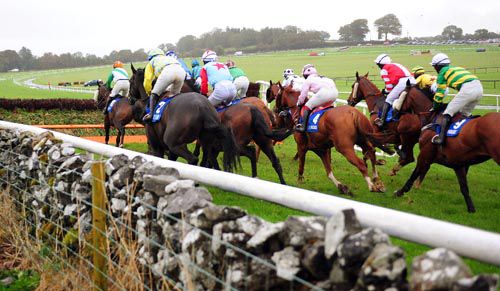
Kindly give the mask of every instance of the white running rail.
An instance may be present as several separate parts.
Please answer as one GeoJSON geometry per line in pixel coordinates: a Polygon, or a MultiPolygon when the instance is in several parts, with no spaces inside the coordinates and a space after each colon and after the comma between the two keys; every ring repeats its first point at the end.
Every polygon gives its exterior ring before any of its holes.
{"type": "MultiPolygon", "coordinates": [[[[406,240],[434,247],[444,247],[464,256],[495,265],[500,266],[500,256],[495,254],[500,254],[500,234],[481,230],[381,207],[308,190],[283,185],[239,175],[185,164],[147,155],[132,151],[82,139],[74,136],[52,131],[55,137],[76,147],[94,153],[109,156],[124,154],[131,158],[139,155],[148,160],[163,166],[176,168],[182,177],[194,180],[201,183],[255,198],[269,201],[318,215],[330,216],[334,213],[347,208],[353,208],[362,225],[366,227],[377,227],[391,235],[406,240]]],[[[23,131],[28,131],[40,134],[48,130],[31,126],[3,121],[0,120],[0,128],[23,131]]]]}

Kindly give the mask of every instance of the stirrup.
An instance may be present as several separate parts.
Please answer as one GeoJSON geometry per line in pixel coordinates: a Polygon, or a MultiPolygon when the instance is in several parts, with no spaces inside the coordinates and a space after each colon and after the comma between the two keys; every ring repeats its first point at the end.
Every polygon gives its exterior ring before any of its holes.
{"type": "Polygon", "coordinates": [[[142,119],[144,122],[148,122],[152,120],[152,114],[147,114],[145,115],[144,115],[142,119]]]}
{"type": "Polygon", "coordinates": [[[383,120],[381,118],[377,118],[374,120],[374,124],[378,126],[378,127],[382,127],[384,124],[383,120]]]}
{"type": "Polygon", "coordinates": [[[296,130],[294,131],[303,132],[301,133],[305,132],[305,126],[304,126],[301,124],[297,124],[294,129],[296,130]]]}
{"type": "Polygon", "coordinates": [[[431,140],[431,143],[437,145],[442,145],[443,143],[442,139],[441,141],[439,135],[440,134],[437,134],[433,136],[431,140]]]}

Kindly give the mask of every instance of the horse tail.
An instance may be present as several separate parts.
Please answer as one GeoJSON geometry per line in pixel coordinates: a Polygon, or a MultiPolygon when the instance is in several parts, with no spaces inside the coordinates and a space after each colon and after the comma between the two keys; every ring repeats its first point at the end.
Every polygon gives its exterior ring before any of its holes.
{"type": "Polygon", "coordinates": [[[370,122],[369,119],[360,112],[356,110],[355,116],[354,117],[354,121],[358,132],[374,145],[386,153],[390,155],[394,154],[394,151],[385,146],[385,136],[375,133],[374,132],[373,127],[370,122]]]}
{"type": "Polygon", "coordinates": [[[221,142],[224,154],[223,161],[223,165],[224,171],[231,172],[242,166],[240,165],[239,152],[239,147],[237,144],[232,131],[230,128],[224,125],[220,124],[215,130],[211,128],[207,130],[213,130],[213,131],[217,139],[221,142]]]}
{"type": "Polygon", "coordinates": [[[268,125],[260,110],[256,106],[251,106],[250,109],[252,120],[252,127],[254,131],[254,135],[265,136],[273,140],[277,141],[281,141],[291,135],[293,131],[291,130],[283,129],[271,130],[268,125]]]}

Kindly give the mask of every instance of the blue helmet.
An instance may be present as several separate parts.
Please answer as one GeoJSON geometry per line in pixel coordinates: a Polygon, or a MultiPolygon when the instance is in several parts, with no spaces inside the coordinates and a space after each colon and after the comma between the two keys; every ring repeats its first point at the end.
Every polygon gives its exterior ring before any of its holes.
{"type": "Polygon", "coordinates": [[[198,60],[197,59],[193,59],[191,65],[192,68],[200,65],[198,60]]]}
{"type": "Polygon", "coordinates": [[[177,59],[177,57],[176,53],[172,50],[168,50],[165,54],[167,56],[172,57],[177,59]]]}

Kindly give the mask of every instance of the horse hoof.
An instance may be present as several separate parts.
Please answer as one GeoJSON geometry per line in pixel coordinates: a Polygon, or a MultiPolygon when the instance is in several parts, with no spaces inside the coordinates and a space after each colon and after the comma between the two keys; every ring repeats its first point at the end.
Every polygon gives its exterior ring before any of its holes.
{"type": "Polygon", "coordinates": [[[304,182],[304,177],[303,176],[299,176],[297,180],[297,181],[299,184],[303,184],[304,182]]]}
{"type": "Polygon", "coordinates": [[[468,208],[468,212],[471,213],[475,213],[476,211],[474,207],[470,208],[468,208]]]}
{"type": "Polygon", "coordinates": [[[396,171],[392,170],[391,170],[388,175],[390,176],[394,176],[398,173],[396,171]]]}
{"type": "Polygon", "coordinates": [[[382,159],[378,159],[377,161],[376,159],[376,165],[385,165],[386,164],[386,160],[382,159]]]}
{"type": "Polygon", "coordinates": [[[119,148],[123,148],[123,146],[125,145],[121,144],[120,143],[119,148]]]}
{"type": "Polygon", "coordinates": [[[402,189],[400,189],[395,191],[394,190],[394,195],[397,197],[402,197],[404,195],[404,191],[403,193],[402,189]]]}
{"type": "Polygon", "coordinates": [[[353,194],[347,186],[343,184],[339,184],[338,187],[338,188],[342,195],[343,194],[351,196],[355,196],[353,194]]]}

